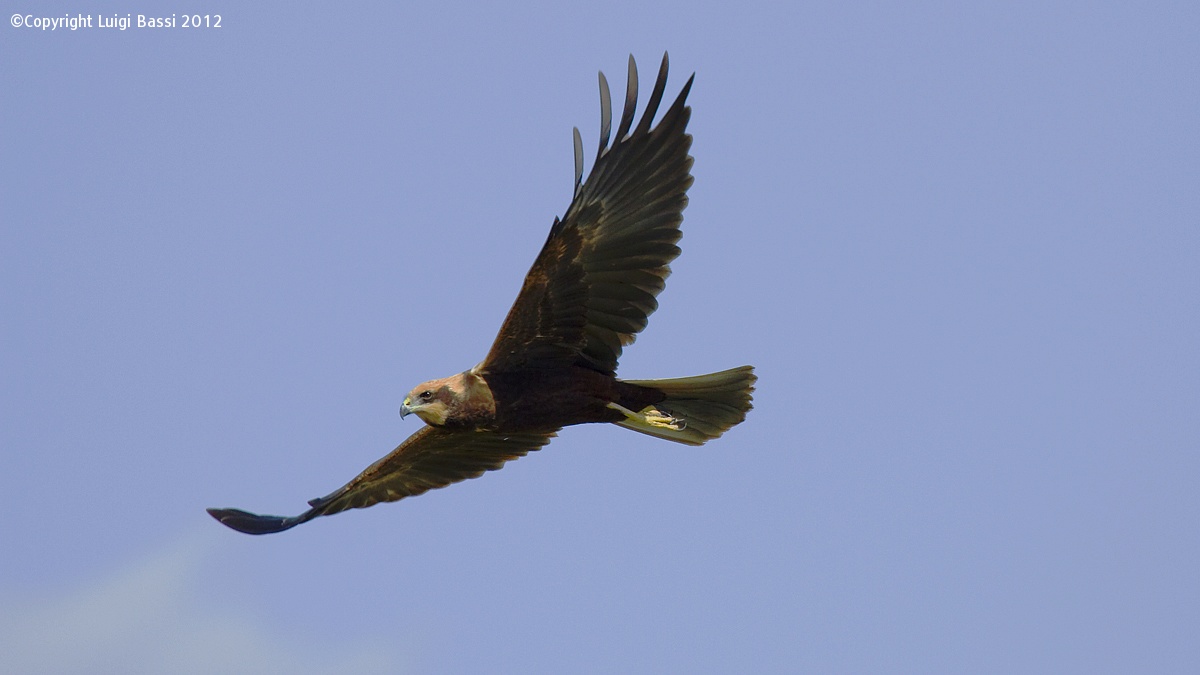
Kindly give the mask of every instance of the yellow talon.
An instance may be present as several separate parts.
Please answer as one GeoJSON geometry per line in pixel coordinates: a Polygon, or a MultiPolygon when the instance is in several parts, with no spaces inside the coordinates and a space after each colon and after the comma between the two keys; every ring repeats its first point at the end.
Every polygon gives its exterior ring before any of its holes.
{"type": "Polygon", "coordinates": [[[676,418],[666,415],[655,409],[643,410],[644,420],[653,426],[663,427],[675,430],[679,430],[683,428],[676,418]]]}
{"type": "Polygon", "coordinates": [[[606,407],[619,411],[636,426],[644,425],[656,428],[662,428],[679,431],[685,427],[677,418],[667,415],[649,405],[641,411],[636,413],[615,403],[609,402],[606,407]]]}

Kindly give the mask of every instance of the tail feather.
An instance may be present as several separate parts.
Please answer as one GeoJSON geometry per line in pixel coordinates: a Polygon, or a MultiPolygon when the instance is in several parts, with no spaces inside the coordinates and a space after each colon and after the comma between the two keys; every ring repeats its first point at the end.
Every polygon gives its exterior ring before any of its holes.
{"type": "Polygon", "coordinates": [[[668,440],[694,445],[699,445],[718,437],[735,425],[743,421],[748,411],[752,409],[752,394],[756,380],[752,366],[742,366],[729,370],[691,377],[651,380],[625,380],[629,384],[656,389],[666,395],[666,399],[618,422],[620,426],[668,440]]]}

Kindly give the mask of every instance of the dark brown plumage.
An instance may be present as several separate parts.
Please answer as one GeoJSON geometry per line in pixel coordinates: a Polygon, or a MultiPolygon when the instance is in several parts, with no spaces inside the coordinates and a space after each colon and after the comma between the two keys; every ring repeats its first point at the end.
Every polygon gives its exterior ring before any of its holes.
{"type": "Polygon", "coordinates": [[[691,181],[690,135],[685,132],[691,109],[684,104],[693,82],[689,80],[655,128],[650,128],[666,87],[668,61],[665,54],[648,105],[635,129],[637,70],[630,56],[627,96],[614,143],[609,147],[611,125],[610,94],[604,75],[600,74],[602,120],[599,149],[588,181],[582,182],[583,157],[579,132],[575,129],[575,194],[565,216],[556,220],[485,360],[466,372],[417,385],[404,400],[400,415],[415,413],[428,424],[337,492],[309,502],[311,509],[296,517],[262,516],[235,509],[209,509],[210,514],[233,529],[252,534],[276,533],[320,516],[413,496],[499,468],[506,462],[543,447],[563,426],[604,421],[677,442],[700,445],[742,421],[750,408],[755,375],[749,365],[703,376],[663,380],[623,381],[614,376],[621,353],[645,327],[670,272],[669,263],[679,255],[680,226],[691,181]]]}

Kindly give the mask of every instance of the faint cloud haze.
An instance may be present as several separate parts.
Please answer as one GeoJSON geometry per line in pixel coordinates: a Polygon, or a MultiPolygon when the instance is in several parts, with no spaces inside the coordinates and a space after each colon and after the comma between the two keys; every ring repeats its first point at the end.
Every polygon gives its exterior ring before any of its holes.
{"type": "Polygon", "coordinates": [[[171,543],[95,582],[63,593],[23,600],[10,600],[0,604],[0,673],[327,673],[332,672],[393,673],[401,669],[397,655],[376,644],[317,645],[281,635],[239,607],[215,608],[200,599],[200,569],[217,546],[213,537],[194,533],[171,543]]]}

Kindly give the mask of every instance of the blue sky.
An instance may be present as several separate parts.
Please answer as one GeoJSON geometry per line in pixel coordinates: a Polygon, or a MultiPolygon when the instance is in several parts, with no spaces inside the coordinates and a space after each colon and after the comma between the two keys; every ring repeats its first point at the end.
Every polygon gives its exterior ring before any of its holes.
{"type": "Polygon", "coordinates": [[[825,672],[1196,672],[1200,665],[1200,354],[1200,45],[1194,4],[1128,8],[1081,3],[658,4],[450,4],[430,10],[377,2],[346,9],[290,3],[176,5],[4,3],[6,15],[221,13],[221,29],[44,31],[2,27],[0,370],[3,374],[0,491],[0,649],[11,672],[825,672]],[[664,49],[672,56],[668,101],[693,71],[694,174],[682,248],[657,313],[620,365],[626,378],[682,376],[753,363],[761,377],[750,419],[723,438],[698,450],[603,426],[568,429],[546,449],[483,478],[403,502],[318,520],[285,534],[253,538],[223,529],[203,512],[210,505],[289,515],[348,480],[419,427],[395,412],[414,383],[467,369],[484,355],[554,217],[566,210],[572,186],[571,126],[593,147],[599,128],[597,69],[622,91],[627,54],[639,58],[645,92],[664,49]]]}

